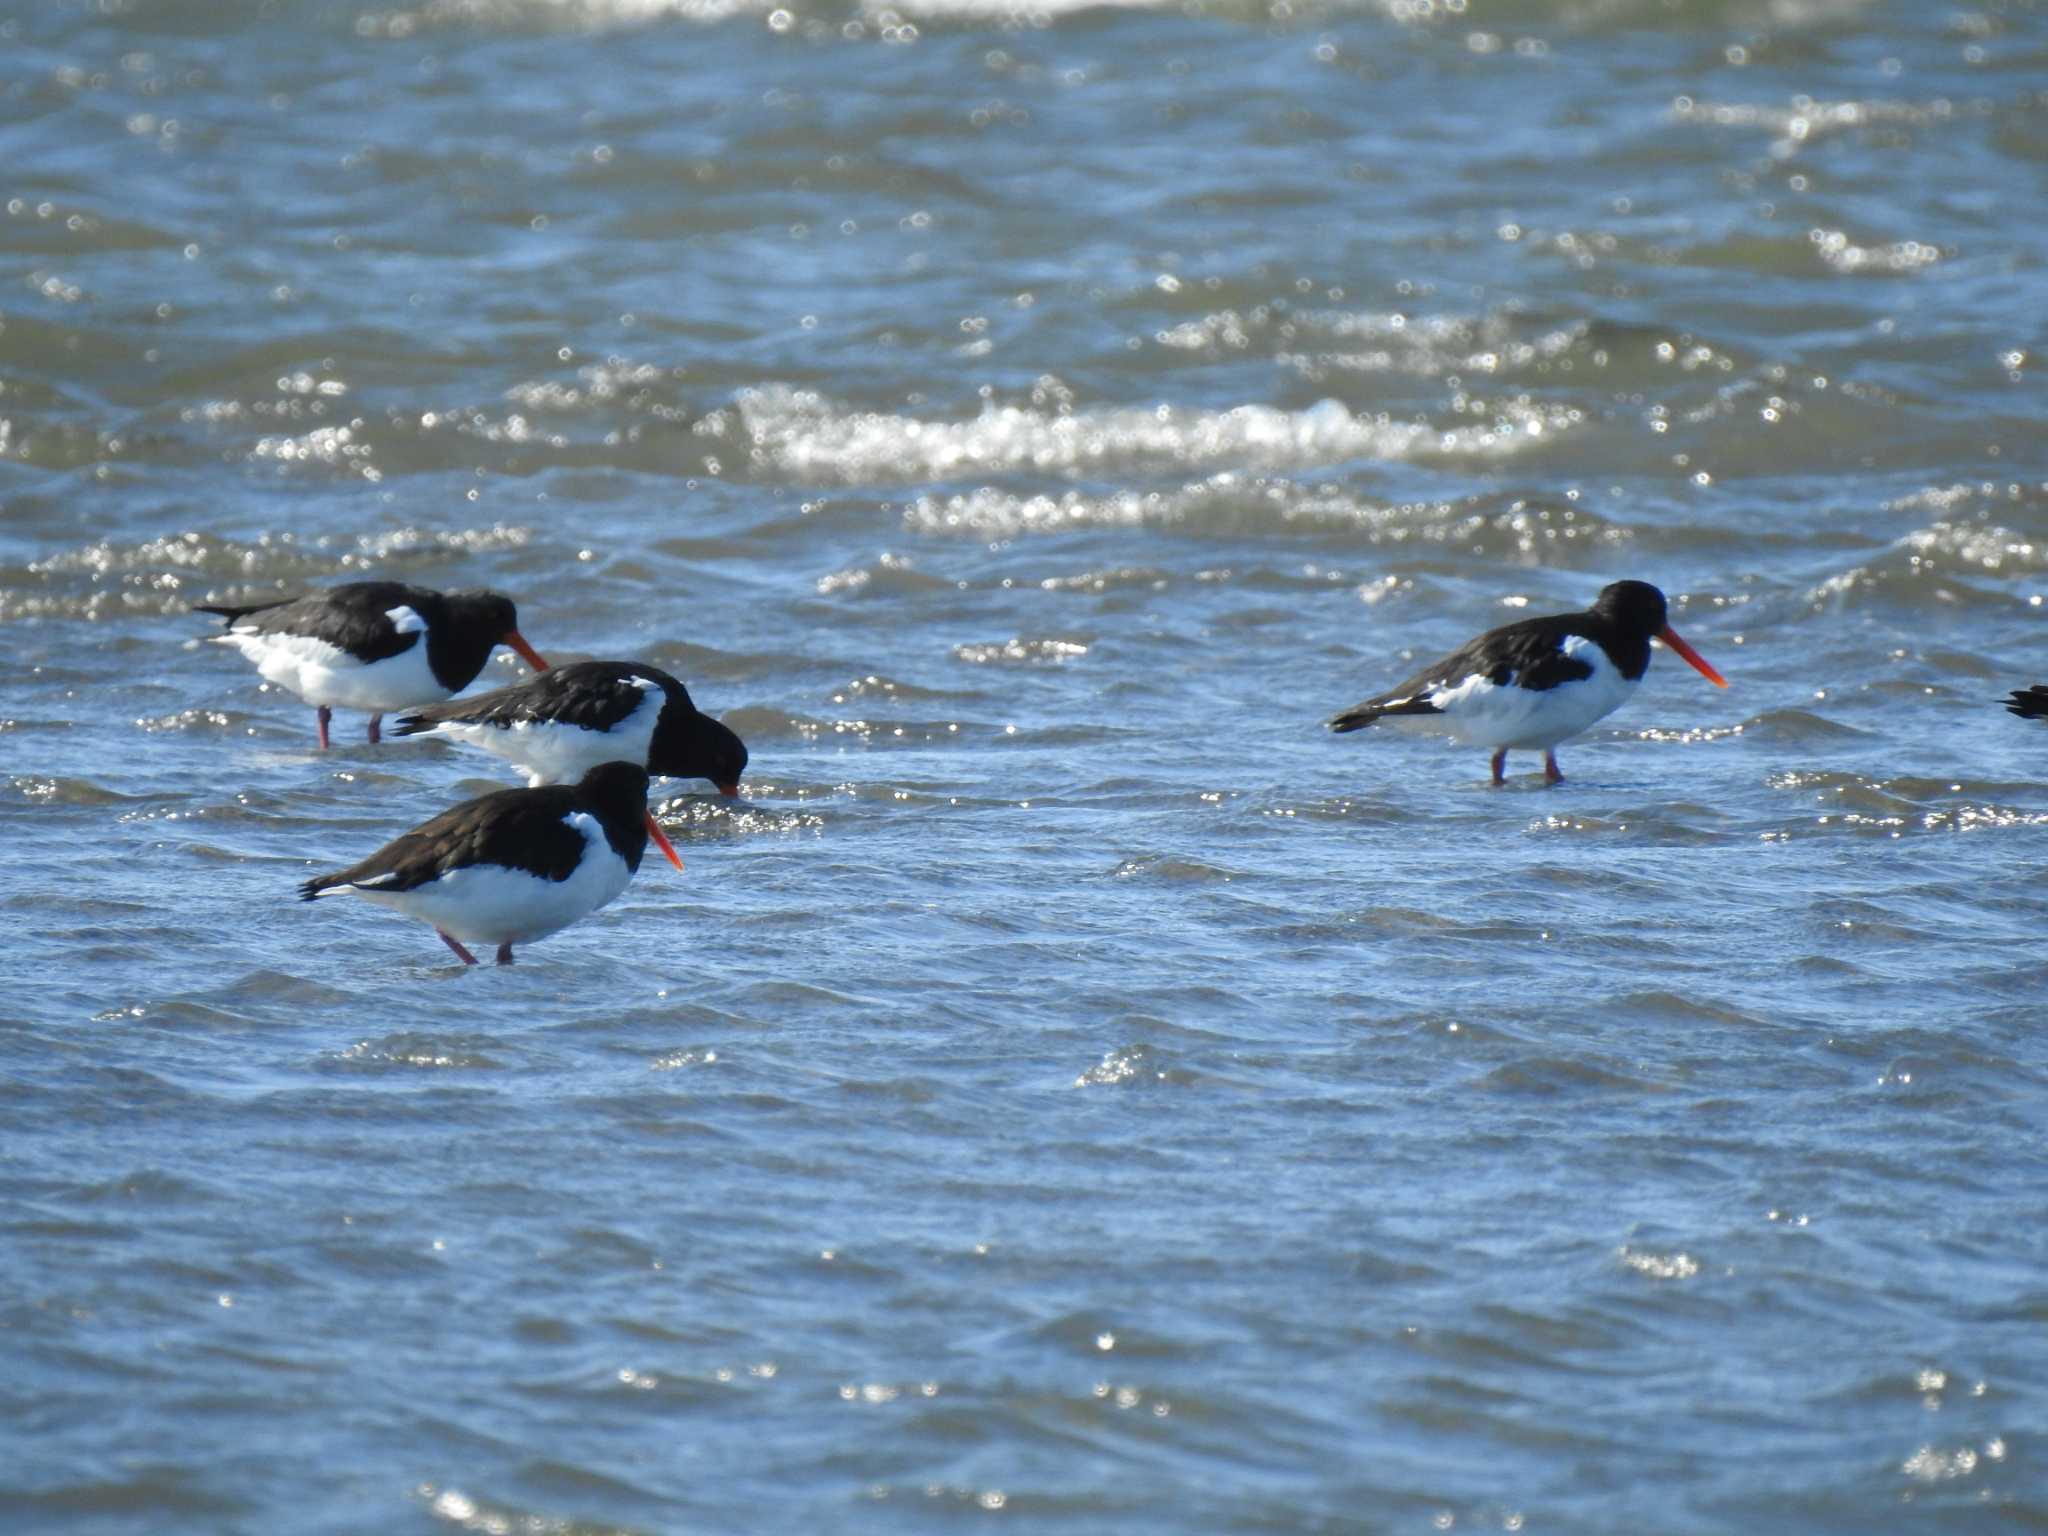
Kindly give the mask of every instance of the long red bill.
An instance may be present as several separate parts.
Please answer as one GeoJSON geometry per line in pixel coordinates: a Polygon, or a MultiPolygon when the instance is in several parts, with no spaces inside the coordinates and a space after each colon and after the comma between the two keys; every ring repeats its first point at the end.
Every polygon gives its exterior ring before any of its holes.
{"type": "Polygon", "coordinates": [[[740,793],[740,783],[736,780],[729,783],[725,783],[716,785],[720,794],[727,798],[737,798],[740,793]]]}
{"type": "Polygon", "coordinates": [[[1729,686],[1721,674],[1682,639],[1668,625],[1658,632],[1657,638],[1674,651],[1717,687],[1725,688],[1729,686]]]}
{"type": "Polygon", "coordinates": [[[524,660],[537,671],[548,670],[549,665],[515,629],[507,632],[501,639],[501,643],[512,649],[524,660]]]}
{"type": "Polygon", "coordinates": [[[677,870],[682,871],[684,866],[668,838],[659,825],[651,810],[644,812],[645,821],[650,837],[677,870]]]}

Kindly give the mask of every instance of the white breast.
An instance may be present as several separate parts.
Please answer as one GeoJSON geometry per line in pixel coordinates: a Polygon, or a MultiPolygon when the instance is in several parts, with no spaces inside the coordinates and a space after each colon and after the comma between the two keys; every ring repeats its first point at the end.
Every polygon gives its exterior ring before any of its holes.
{"type": "Polygon", "coordinates": [[[610,760],[646,764],[658,716],[665,700],[657,682],[635,678],[644,695],[633,711],[607,732],[548,720],[521,720],[509,726],[447,721],[422,734],[463,742],[507,760],[528,774],[529,788],[556,782],[574,782],[590,769],[610,760]]]}
{"type": "Polygon", "coordinates": [[[530,942],[573,924],[616,898],[630,882],[632,871],[606,841],[601,825],[586,812],[571,812],[563,821],[581,833],[586,844],[583,858],[567,880],[553,881],[505,866],[481,865],[457,870],[410,891],[388,892],[362,886],[348,887],[366,899],[428,923],[460,940],[493,945],[530,942]]]}
{"type": "Polygon", "coordinates": [[[1638,681],[1625,678],[1598,644],[1582,636],[1569,636],[1560,648],[1563,654],[1586,662],[1593,668],[1591,676],[1539,691],[1516,686],[1515,678],[1498,685],[1479,673],[1429,693],[1429,702],[1443,712],[1440,721],[1464,741],[1489,748],[1548,749],[1581,732],[1619,707],[1636,689],[1638,681]]]}
{"type": "Polygon", "coordinates": [[[435,678],[428,663],[424,627],[413,615],[417,627],[407,632],[418,636],[402,652],[374,663],[363,663],[341,648],[311,637],[241,628],[213,638],[219,643],[233,644],[267,681],[285,688],[311,705],[388,712],[420,706],[448,698],[450,691],[435,678]]]}

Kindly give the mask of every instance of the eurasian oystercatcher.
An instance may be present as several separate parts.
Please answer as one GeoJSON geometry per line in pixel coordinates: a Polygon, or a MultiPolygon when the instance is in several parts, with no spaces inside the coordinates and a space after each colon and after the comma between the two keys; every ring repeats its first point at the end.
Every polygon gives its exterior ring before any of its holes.
{"type": "Polygon", "coordinates": [[[1465,741],[1493,748],[1492,783],[1503,784],[1505,756],[1510,749],[1543,749],[1547,780],[1562,781],[1553,748],[1615,710],[1632,694],[1648,668],[1652,636],[1671,648],[1717,687],[1727,687],[1725,679],[1668,626],[1665,595],[1651,584],[1627,579],[1606,586],[1588,611],[1527,619],[1490,630],[1447,657],[1419,671],[1399,687],[1338,714],[1326,723],[1334,733],[1356,731],[1382,718],[1426,717],[1439,722],[1465,741]]]}
{"type": "Polygon", "coordinates": [[[474,681],[498,645],[508,646],[539,672],[548,665],[519,633],[513,600],[489,590],[443,593],[394,582],[371,581],[346,584],[298,598],[256,605],[195,605],[195,611],[222,616],[228,631],[211,639],[236,646],[266,679],[317,707],[320,748],[327,749],[333,707],[370,710],[368,741],[378,743],[382,713],[444,700],[474,681]]]}
{"type": "MultiPolygon", "coordinates": [[[[736,732],[696,709],[684,685],[668,673],[642,663],[586,660],[553,668],[519,684],[409,713],[396,722],[397,736],[440,736],[476,746],[507,760],[529,775],[530,787],[572,778],[600,761],[640,760],[654,776],[709,779],[724,796],[735,797],[749,754],[736,732]]],[[[650,812],[647,829],[678,869],[683,866],[650,812]]]]}
{"type": "Polygon", "coordinates": [[[2005,702],[2005,708],[2016,716],[2027,719],[2048,717],[2048,685],[2035,685],[2026,689],[2015,690],[2005,702]]]}
{"type": "Polygon", "coordinates": [[[308,880],[299,888],[302,900],[348,891],[428,923],[466,964],[478,963],[462,941],[496,944],[498,964],[513,964],[512,946],[552,934],[604,906],[623,891],[640,864],[646,845],[645,806],[649,775],[637,764],[613,761],[591,768],[576,784],[497,791],[465,802],[425,822],[348,869],[308,880]]]}

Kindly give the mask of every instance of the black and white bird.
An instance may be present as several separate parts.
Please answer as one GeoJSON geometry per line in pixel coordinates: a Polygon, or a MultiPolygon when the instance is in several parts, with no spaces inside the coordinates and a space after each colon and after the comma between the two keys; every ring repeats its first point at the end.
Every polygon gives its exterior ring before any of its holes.
{"type": "MultiPolygon", "coordinates": [[[[397,736],[431,736],[467,743],[505,759],[527,774],[530,787],[572,779],[600,761],[642,761],[651,775],[708,779],[724,796],[736,797],[749,754],[736,732],[696,708],[683,684],[668,673],[640,662],[586,661],[555,667],[519,684],[410,712],[396,723],[397,736]]],[[[650,814],[648,831],[678,869],[682,863],[650,814]]]]}
{"type": "Polygon", "coordinates": [[[2034,685],[2028,688],[2014,691],[2004,703],[2004,707],[2011,713],[2023,719],[2048,718],[2048,685],[2034,685]]]}
{"type": "Polygon", "coordinates": [[[444,593],[394,582],[370,581],[346,584],[298,598],[256,605],[197,605],[195,611],[222,616],[228,627],[214,642],[236,646],[264,678],[316,706],[321,749],[329,747],[329,727],[334,707],[371,711],[368,740],[378,743],[383,713],[442,701],[472,683],[499,645],[509,647],[539,672],[548,665],[519,633],[513,600],[488,589],[444,593]]]}
{"type": "Polygon", "coordinates": [[[464,942],[496,945],[498,964],[513,963],[513,945],[544,938],[605,906],[624,890],[641,863],[647,842],[645,821],[648,775],[638,763],[608,762],[588,770],[576,784],[502,790],[465,802],[425,822],[349,868],[308,880],[299,889],[303,901],[346,892],[430,924],[466,965],[477,961],[464,942]]]}
{"type": "Polygon", "coordinates": [[[1665,595],[1649,583],[1627,580],[1605,586],[1588,611],[1526,619],[1487,631],[1457,651],[1418,672],[1399,687],[1346,710],[1326,722],[1334,733],[1352,732],[1382,719],[1418,719],[1447,728],[1462,740],[1493,749],[1492,782],[1503,784],[1506,753],[1512,749],[1543,750],[1546,777],[1552,784],[1563,780],[1553,749],[1615,710],[1632,695],[1648,668],[1651,638],[1662,641],[1719,688],[1728,686],[1720,674],[1669,627],[1665,595]]]}

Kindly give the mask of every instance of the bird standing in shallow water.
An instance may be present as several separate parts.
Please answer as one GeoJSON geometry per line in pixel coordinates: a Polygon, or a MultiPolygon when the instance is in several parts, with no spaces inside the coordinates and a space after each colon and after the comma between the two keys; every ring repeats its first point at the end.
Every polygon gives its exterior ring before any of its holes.
{"type": "Polygon", "coordinates": [[[1618,708],[1632,694],[1648,668],[1651,638],[1661,640],[1719,688],[1728,686],[1720,674],[1669,627],[1665,595],[1649,583],[1627,580],[1605,586],[1588,611],[1526,619],[1485,632],[1457,651],[1417,673],[1399,687],[1345,710],[1326,722],[1333,733],[1353,732],[1382,719],[1425,719],[1447,728],[1466,742],[1493,748],[1492,783],[1502,784],[1509,749],[1543,750],[1548,782],[1563,780],[1553,749],[1618,708]]]}
{"type": "MultiPolygon", "coordinates": [[[[726,797],[736,797],[749,754],[733,730],[696,709],[683,683],[660,669],[641,663],[585,660],[553,668],[516,685],[422,709],[399,719],[395,734],[433,736],[464,742],[504,758],[529,775],[529,786],[569,779],[606,760],[642,761],[651,775],[709,779],[726,797]]],[[[649,811],[647,830],[678,870],[682,863],[649,811]]]]}
{"type": "Polygon", "coordinates": [[[346,584],[298,598],[256,605],[197,605],[194,611],[222,616],[228,629],[213,641],[236,646],[266,679],[316,706],[320,747],[327,750],[333,708],[370,710],[369,742],[378,743],[383,713],[442,701],[472,683],[500,644],[512,649],[539,672],[548,664],[520,635],[513,600],[490,590],[444,593],[394,582],[371,581],[346,584]]]}
{"type": "Polygon", "coordinates": [[[465,802],[420,825],[347,869],[304,882],[299,893],[306,902],[346,891],[430,924],[466,965],[478,963],[462,941],[496,944],[498,964],[513,964],[513,946],[554,933],[607,904],[624,890],[639,866],[648,840],[645,825],[646,771],[636,763],[610,762],[591,769],[575,785],[503,790],[465,802]]]}

